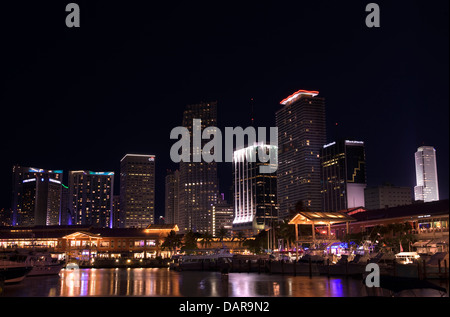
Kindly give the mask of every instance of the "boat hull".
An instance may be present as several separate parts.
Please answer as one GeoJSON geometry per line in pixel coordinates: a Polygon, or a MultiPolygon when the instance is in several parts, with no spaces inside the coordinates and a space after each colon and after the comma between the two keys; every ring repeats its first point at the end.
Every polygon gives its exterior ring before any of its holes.
{"type": "Polygon", "coordinates": [[[18,283],[22,281],[27,275],[31,270],[31,268],[29,267],[10,267],[6,268],[0,268],[0,280],[3,280],[5,284],[9,284],[18,283]]]}
{"type": "Polygon", "coordinates": [[[63,266],[62,264],[57,264],[55,265],[45,265],[41,266],[35,265],[27,276],[35,276],[54,275],[58,275],[60,272],[63,266]]]}

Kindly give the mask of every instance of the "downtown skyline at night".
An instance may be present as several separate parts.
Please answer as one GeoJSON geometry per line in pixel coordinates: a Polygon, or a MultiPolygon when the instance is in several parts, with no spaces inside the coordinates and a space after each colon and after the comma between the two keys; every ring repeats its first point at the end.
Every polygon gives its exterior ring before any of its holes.
{"type": "MultiPolygon", "coordinates": [[[[183,14],[185,7],[181,3],[168,11],[165,5],[136,12],[133,7],[107,6],[101,8],[84,2],[83,28],[69,29],[58,22],[57,8],[48,4],[36,5],[35,10],[49,17],[29,29],[26,15],[14,34],[5,35],[10,48],[3,53],[5,61],[3,91],[0,101],[3,106],[2,141],[0,208],[10,208],[12,166],[16,164],[51,169],[71,170],[120,171],[120,160],[126,153],[156,154],[156,216],[164,214],[164,179],[167,169],[178,168],[170,161],[169,150],[174,141],[169,139],[170,130],[182,124],[182,113],[186,105],[207,101],[218,101],[218,128],[252,125],[270,127],[275,126],[275,112],[281,108],[280,101],[299,89],[318,90],[326,100],[327,142],[342,138],[363,140],[366,145],[368,186],[377,186],[387,182],[399,186],[415,187],[414,153],[420,145],[435,146],[441,200],[448,197],[448,42],[448,32],[442,28],[445,3],[425,4],[419,0],[405,6],[399,2],[383,4],[382,27],[369,29],[364,24],[364,5],[324,3],[273,6],[269,4],[247,4],[236,10],[227,6],[200,4],[189,9],[190,18],[183,14]],[[301,15],[294,24],[293,11],[301,15]],[[27,57],[31,49],[35,51],[32,58],[27,57]]],[[[232,177],[231,163],[218,163],[220,189],[228,198],[232,177]]]]}
{"type": "MultiPolygon", "coordinates": [[[[72,1],[22,1],[3,4],[1,17],[0,154],[0,298],[49,297],[147,297],[157,301],[127,305],[128,309],[154,307],[172,313],[268,312],[300,314],[307,307],[296,301],[298,297],[448,297],[449,257],[449,2],[439,0],[319,1],[228,1],[130,2],[76,0],[72,1]]],[[[117,313],[118,301],[99,304],[99,314],[117,313]]],[[[355,305],[329,305],[329,315],[355,305]]],[[[417,303],[397,306],[415,311],[417,303]]],[[[42,302],[29,308],[56,306],[42,302]]],[[[12,302],[1,307],[23,307],[12,302]]],[[[305,301],[314,308],[326,307],[305,301]]],[[[425,307],[441,308],[440,303],[425,307]]]]}

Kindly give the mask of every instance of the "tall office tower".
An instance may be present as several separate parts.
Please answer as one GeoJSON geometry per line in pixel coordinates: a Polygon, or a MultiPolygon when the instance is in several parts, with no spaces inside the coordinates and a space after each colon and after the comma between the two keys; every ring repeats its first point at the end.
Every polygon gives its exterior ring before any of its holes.
{"type": "Polygon", "coordinates": [[[254,234],[273,226],[273,221],[278,218],[277,191],[277,178],[276,173],[261,173],[260,166],[269,165],[270,162],[264,163],[259,161],[257,153],[261,149],[267,154],[271,151],[278,151],[277,146],[258,143],[242,149],[236,150],[233,157],[234,169],[234,200],[235,216],[233,222],[233,230],[238,231],[244,231],[250,234],[254,234]]]}
{"type": "Polygon", "coordinates": [[[95,172],[94,171],[69,171],[69,180],[70,212],[74,220],[72,223],[75,225],[90,225],[96,227],[107,228],[111,228],[112,214],[113,191],[114,185],[114,172],[95,172]]]}
{"type": "Polygon", "coordinates": [[[70,198],[69,187],[63,184],[61,184],[62,185],[61,202],[60,223],[62,225],[72,225],[72,220],[73,220],[70,213],[70,198]]]}
{"type": "MultiPolygon", "coordinates": [[[[213,161],[208,163],[203,161],[197,162],[193,162],[193,142],[191,142],[190,154],[190,158],[189,162],[180,161],[180,175],[179,210],[180,222],[179,227],[181,234],[190,230],[202,233],[208,232],[211,233],[212,227],[211,206],[217,203],[218,191],[217,163],[213,161]]],[[[217,102],[203,102],[199,104],[188,105],[184,111],[182,125],[188,129],[192,140],[193,134],[193,119],[201,119],[201,131],[207,127],[217,127],[217,102]]],[[[201,148],[206,144],[209,140],[201,140],[201,148]]]]}
{"type": "Polygon", "coordinates": [[[344,140],[340,140],[323,146],[320,156],[322,169],[322,185],[323,211],[340,211],[352,208],[365,206],[364,191],[366,187],[365,153],[364,142],[360,141],[344,140]]]}
{"type": "Polygon", "coordinates": [[[58,219],[60,211],[61,188],[61,183],[63,172],[62,170],[48,170],[30,167],[13,166],[12,181],[12,218],[11,222],[13,226],[48,225],[59,224],[58,219]],[[59,197],[57,194],[59,191],[59,197]]]}
{"type": "Polygon", "coordinates": [[[420,146],[415,154],[416,180],[416,185],[414,188],[415,200],[421,200],[427,202],[439,200],[438,178],[437,174],[436,157],[436,152],[433,146],[420,146]]]}
{"type": "Polygon", "coordinates": [[[165,179],[165,215],[164,219],[165,223],[172,224],[180,224],[179,217],[179,190],[180,174],[178,170],[173,171],[168,171],[168,174],[165,179]]]}
{"type": "Polygon", "coordinates": [[[128,228],[144,228],[151,224],[155,224],[155,155],[130,154],[126,154],[121,160],[120,191],[120,202],[121,214],[123,218],[120,222],[123,223],[123,227],[128,228]]]}
{"type": "Polygon", "coordinates": [[[299,90],[281,101],[282,108],[276,112],[276,124],[278,128],[278,145],[279,149],[277,178],[278,186],[278,199],[280,211],[280,218],[288,218],[290,210],[294,210],[297,203],[301,201],[305,207],[312,211],[318,211],[322,210],[320,152],[326,140],[325,99],[317,96],[319,92],[313,91],[299,90]]]}

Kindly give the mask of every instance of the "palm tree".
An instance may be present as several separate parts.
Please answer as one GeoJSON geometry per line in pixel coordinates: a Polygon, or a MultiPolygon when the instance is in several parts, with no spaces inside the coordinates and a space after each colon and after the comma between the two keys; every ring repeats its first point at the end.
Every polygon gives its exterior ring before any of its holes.
{"type": "Polygon", "coordinates": [[[239,243],[239,247],[241,247],[242,246],[242,242],[246,239],[244,233],[242,231],[238,231],[236,236],[234,236],[238,239],[239,243]]]}
{"type": "Polygon", "coordinates": [[[173,253],[175,252],[177,248],[181,247],[182,244],[181,237],[175,233],[176,232],[172,230],[165,238],[162,244],[161,243],[161,247],[163,250],[167,248],[168,249],[173,253]]]}
{"type": "Polygon", "coordinates": [[[211,246],[211,242],[213,238],[212,233],[211,235],[208,231],[206,232],[202,235],[202,245],[204,248],[208,246],[211,246]]]}
{"type": "Polygon", "coordinates": [[[188,251],[193,250],[198,248],[197,246],[197,242],[198,234],[193,232],[191,229],[190,231],[185,234],[183,240],[183,245],[181,249],[181,250],[188,251]]]}
{"type": "Polygon", "coordinates": [[[295,229],[294,225],[290,225],[288,220],[284,220],[284,221],[280,223],[279,227],[278,232],[279,237],[285,241],[288,248],[290,248],[292,242],[296,241],[295,240],[295,229]]]}
{"type": "Polygon", "coordinates": [[[223,227],[220,227],[219,232],[218,230],[217,237],[218,237],[220,242],[222,242],[225,237],[227,236],[228,232],[228,230],[223,227]]]}

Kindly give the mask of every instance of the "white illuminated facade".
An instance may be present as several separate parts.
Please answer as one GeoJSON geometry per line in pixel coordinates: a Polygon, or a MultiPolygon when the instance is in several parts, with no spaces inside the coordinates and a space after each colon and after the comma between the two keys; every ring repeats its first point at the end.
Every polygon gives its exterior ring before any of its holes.
{"type": "Polygon", "coordinates": [[[416,178],[416,185],[414,188],[415,200],[421,200],[427,202],[439,200],[438,178],[437,174],[436,157],[436,152],[433,146],[420,146],[415,154],[416,178]]]}
{"type": "Polygon", "coordinates": [[[233,222],[233,226],[234,230],[251,230],[255,232],[265,229],[273,219],[276,219],[278,212],[276,189],[276,173],[261,173],[259,167],[263,165],[271,164],[270,161],[266,162],[260,162],[258,153],[261,151],[266,154],[271,153],[276,153],[278,149],[277,146],[260,143],[235,151],[233,159],[234,165],[234,205],[235,214],[233,222]]]}

